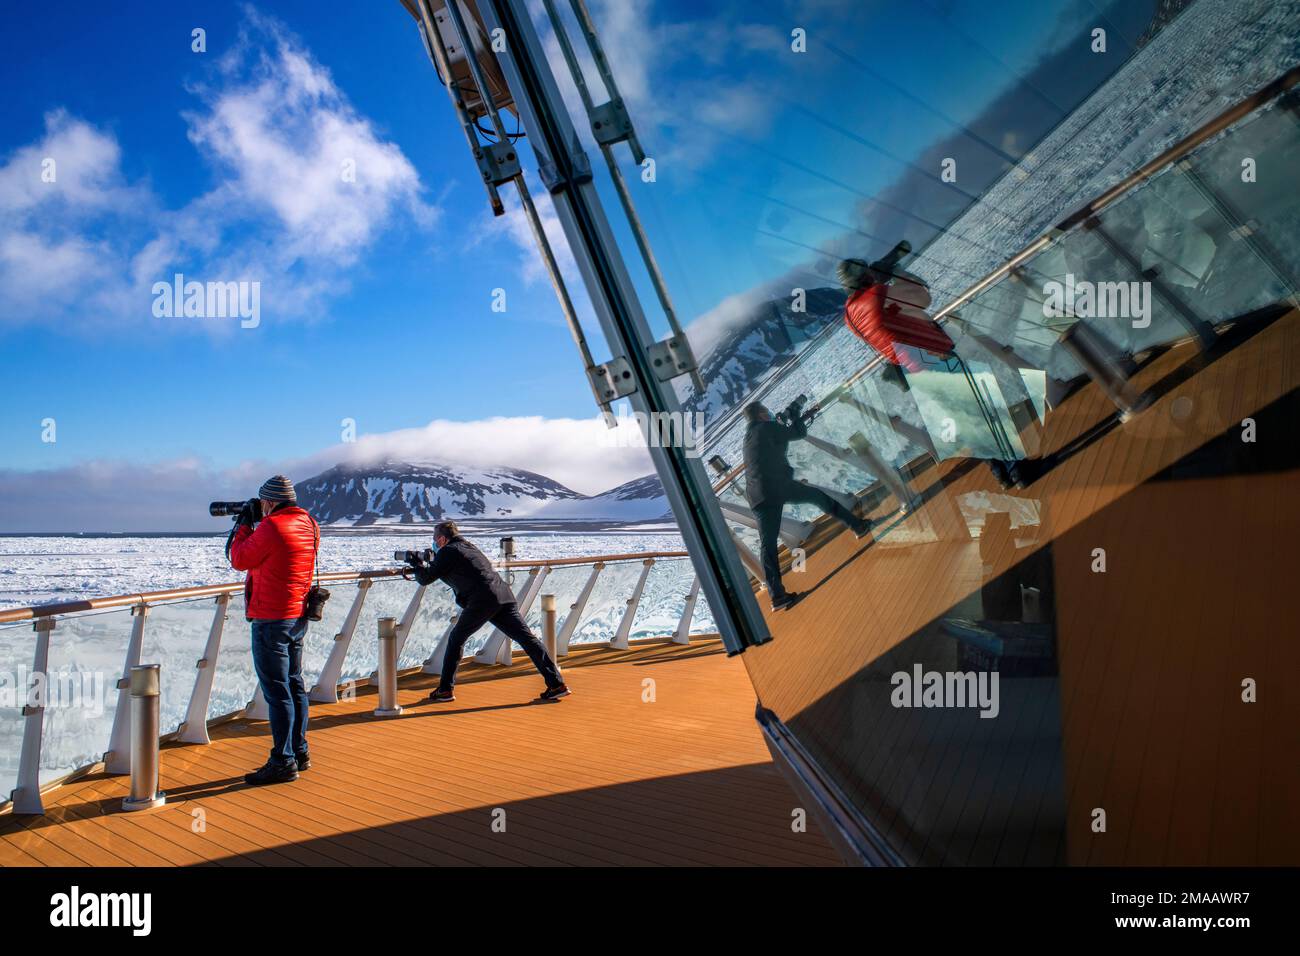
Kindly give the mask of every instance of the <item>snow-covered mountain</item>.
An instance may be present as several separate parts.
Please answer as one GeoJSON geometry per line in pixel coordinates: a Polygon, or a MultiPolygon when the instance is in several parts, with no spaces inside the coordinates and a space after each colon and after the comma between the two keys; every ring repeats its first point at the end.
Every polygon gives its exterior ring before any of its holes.
{"type": "Polygon", "coordinates": [[[576,500],[557,499],[544,506],[535,516],[548,519],[644,521],[662,518],[671,519],[670,510],[661,481],[657,476],[652,474],[628,482],[597,495],[576,500]]]}
{"type": "Polygon", "coordinates": [[[584,496],[543,475],[512,467],[474,468],[428,462],[416,463],[390,461],[375,465],[339,465],[295,485],[299,502],[323,524],[362,527],[370,525],[430,523],[445,519],[542,519],[638,521],[662,517],[668,510],[662,487],[654,475],[639,479],[594,496],[584,496]]]}

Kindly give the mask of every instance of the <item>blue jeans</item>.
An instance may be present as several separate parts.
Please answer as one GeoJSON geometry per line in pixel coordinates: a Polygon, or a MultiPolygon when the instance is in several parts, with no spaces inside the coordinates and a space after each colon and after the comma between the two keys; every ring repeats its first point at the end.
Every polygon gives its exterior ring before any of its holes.
{"type": "Polygon", "coordinates": [[[255,671],[268,708],[273,742],[270,755],[273,761],[287,761],[307,752],[306,732],[308,723],[309,700],[302,673],[303,636],[308,622],[304,619],[252,620],[252,657],[255,671]]]}

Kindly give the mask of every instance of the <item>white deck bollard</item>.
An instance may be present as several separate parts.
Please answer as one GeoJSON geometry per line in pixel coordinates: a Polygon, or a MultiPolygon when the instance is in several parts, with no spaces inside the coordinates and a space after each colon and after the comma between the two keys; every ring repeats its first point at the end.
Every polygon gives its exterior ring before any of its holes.
{"type": "Polygon", "coordinates": [[[160,697],[160,664],[132,666],[128,680],[130,715],[130,780],[129,795],[123,801],[122,808],[126,811],[138,811],[162,806],[166,795],[158,790],[159,767],[160,697]]]}
{"type": "Polygon", "coordinates": [[[541,605],[543,632],[543,643],[547,653],[558,669],[558,648],[556,598],[554,594],[543,594],[541,598],[541,605]]]}
{"type": "Polygon", "coordinates": [[[379,662],[377,681],[379,693],[379,705],[374,712],[374,716],[395,716],[402,713],[402,709],[397,703],[397,677],[396,672],[397,650],[397,621],[391,617],[385,617],[378,620],[378,646],[379,662]]]}

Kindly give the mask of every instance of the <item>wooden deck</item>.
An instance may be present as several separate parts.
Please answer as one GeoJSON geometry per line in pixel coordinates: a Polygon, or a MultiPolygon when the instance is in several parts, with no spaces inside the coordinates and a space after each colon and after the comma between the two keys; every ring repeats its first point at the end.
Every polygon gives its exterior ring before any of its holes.
{"type": "Polygon", "coordinates": [[[241,720],[214,728],[211,746],[166,745],[161,754],[161,784],[170,802],[156,811],[121,813],[128,778],[96,774],[46,794],[46,817],[0,816],[0,865],[133,866],[195,865],[838,865],[838,858],[809,819],[807,833],[792,832],[795,798],[770,759],[753,716],[756,698],[740,661],[727,658],[717,639],[688,645],[640,644],[628,651],[576,650],[563,663],[574,696],[554,705],[530,704],[542,685],[525,661],[510,668],[466,666],[453,704],[433,705],[422,700],[435,678],[411,674],[398,687],[402,716],[375,719],[373,688],[351,701],[313,707],[310,731],[313,767],[292,784],[255,788],[245,786],[241,775],[264,762],[269,742],[268,724],[241,720]]]}

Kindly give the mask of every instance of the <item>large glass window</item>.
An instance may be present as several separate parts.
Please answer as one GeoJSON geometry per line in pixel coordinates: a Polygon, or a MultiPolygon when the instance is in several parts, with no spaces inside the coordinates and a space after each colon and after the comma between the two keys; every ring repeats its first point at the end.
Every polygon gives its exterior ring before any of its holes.
{"type": "MultiPolygon", "coordinates": [[[[1271,493],[1273,476],[1236,443],[1216,484],[1170,482],[1171,476],[1206,474],[1205,455],[1250,416],[1275,418],[1294,403],[1294,314],[1300,227],[1300,129],[1292,93],[1256,94],[1297,65],[1295,7],[1256,0],[1200,0],[1195,3],[866,3],[700,9],[699,4],[592,4],[593,15],[649,161],[638,166],[616,152],[699,365],[703,389],[677,379],[684,408],[703,415],[712,488],[775,639],[743,655],[764,706],[786,725],[861,817],[908,862],[952,865],[1228,860],[1211,833],[1228,823],[1224,799],[1259,804],[1257,753],[1283,738],[1267,727],[1226,724],[1196,739],[1198,694],[1255,662],[1216,652],[1211,626],[1232,602],[1176,550],[1201,546],[1239,565],[1239,586],[1252,593],[1274,571],[1225,526],[1258,523],[1250,489],[1271,493]],[[1190,580],[1204,583],[1185,613],[1165,611],[1190,580]],[[1240,103],[1242,110],[1191,146],[1193,133],[1240,103]],[[1197,804],[1177,819],[1181,843],[1168,824],[1175,798],[1197,804]]],[[[1274,806],[1259,818],[1254,862],[1277,861],[1296,830],[1274,806]]],[[[632,233],[619,234],[628,262],[640,258],[632,233]]],[[[637,275],[643,303],[657,301],[648,275],[637,275]]],[[[609,181],[597,176],[608,209],[620,203],[609,181]]],[[[664,315],[650,311],[657,338],[669,333],[664,315]]]]}

